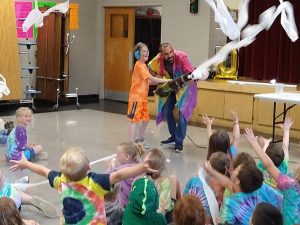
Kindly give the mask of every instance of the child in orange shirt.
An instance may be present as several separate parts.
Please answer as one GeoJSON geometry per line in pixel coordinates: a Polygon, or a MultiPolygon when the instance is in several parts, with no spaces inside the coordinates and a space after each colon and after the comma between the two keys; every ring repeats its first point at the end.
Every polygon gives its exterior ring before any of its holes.
{"type": "Polygon", "coordinates": [[[149,121],[148,98],[149,84],[154,84],[168,82],[172,79],[164,79],[155,77],[151,75],[147,67],[146,62],[149,56],[149,51],[147,45],[141,42],[140,42],[135,45],[134,50],[134,55],[137,60],[135,64],[132,76],[131,89],[130,88],[128,107],[128,117],[130,121],[129,137],[130,141],[135,142],[142,142],[145,149],[149,149],[150,147],[144,140],[144,134],[149,121]],[[136,134],[137,128],[138,130],[138,134],[136,134]]]}

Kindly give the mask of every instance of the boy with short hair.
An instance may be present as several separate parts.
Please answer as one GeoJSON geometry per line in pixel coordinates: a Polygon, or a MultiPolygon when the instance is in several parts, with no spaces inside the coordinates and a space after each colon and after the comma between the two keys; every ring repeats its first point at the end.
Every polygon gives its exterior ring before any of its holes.
{"type": "Polygon", "coordinates": [[[85,152],[78,147],[71,147],[62,155],[59,162],[61,170],[61,172],[54,171],[42,166],[30,162],[23,156],[20,161],[10,161],[16,164],[9,169],[14,171],[20,169],[27,168],[40,175],[48,178],[51,186],[58,190],[63,207],[63,217],[62,224],[89,224],[106,225],[106,221],[104,195],[110,191],[112,185],[113,185],[124,179],[127,179],[141,174],[147,172],[155,173],[156,171],[151,169],[147,162],[131,167],[125,168],[110,174],[99,174],[92,172],[87,172],[90,168],[90,162],[85,152]]]}
{"type": "Polygon", "coordinates": [[[283,225],[283,217],[281,213],[277,208],[270,204],[266,203],[259,203],[256,207],[253,213],[251,220],[250,225],[263,225],[267,224],[278,225],[283,225]]]}

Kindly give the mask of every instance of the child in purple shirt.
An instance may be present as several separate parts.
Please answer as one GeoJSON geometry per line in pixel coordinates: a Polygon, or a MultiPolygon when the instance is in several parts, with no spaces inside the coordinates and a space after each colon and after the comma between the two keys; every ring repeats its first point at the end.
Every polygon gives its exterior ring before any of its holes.
{"type": "Polygon", "coordinates": [[[32,110],[27,107],[20,107],[16,112],[16,117],[17,123],[16,127],[14,127],[8,136],[7,141],[5,147],[5,156],[8,161],[11,160],[19,160],[22,158],[22,154],[24,154],[28,161],[37,158],[41,159],[45,159],[49,156],[46,152],[42,152],[42,146],[40,145],[28,144],[27,141],[27,135],[26,130],[27,126],[31,123],[32,119],[32,110]]]}
{"type": "MultiPolygon", "coordinates": [[[[130,142],[125,142],[120,144],[117,148],[117,165],[113,165],[109,170],[109,172],[114,172],[119,170],[123,168],[130,167],[137,165],[139,163],[140,159],[144,152],[143,146],[140,144],[138,144],[130,142]]],[[[123,208],[128,204],[128,198],[131,191],[131,187],[133,182],[135,178],[131,178],[123,180],[120,183],[120,190],[118,194],[118,198],[119,206],[123,208]]]]}

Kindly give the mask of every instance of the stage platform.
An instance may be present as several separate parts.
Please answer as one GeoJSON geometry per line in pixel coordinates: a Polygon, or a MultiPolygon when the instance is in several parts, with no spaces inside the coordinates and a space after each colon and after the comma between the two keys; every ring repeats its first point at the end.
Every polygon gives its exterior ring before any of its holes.
{"type": "MultiPolygon", "coordinates": [[[[273,113],[273,102],[260,100],[254,98],[254,94],[269,93],[275,93],[275,85],[273,84],[256,81],[241,81],[219,80],[198,81],[198,103],[193,113],[191,120],[192,123],[198,124],[202,123],[202,115],[206,114],[211,117],[214,117],[214,125],[216,126],[232,128],[232,123],[230,115],[230,111],[233,110],[237,112],[239,116],[241,129],[248,127],[253,128],[256,132],[268,134],[272,135],[273,113]]],[[[293,138],[300,139],[300,105],[297,105],[289,111],[287,115],[291,117],[294,121],[290,135],[293,138]]],[[[151,116],[155,116],[157,105],[157,97],[149,97],[149,109],[151,116]]],[[[286,84],[284,87],[284,92],[291,92],[300,93],[299,88],[295,85],[286,84]]],[[[283,103],[278,103],[277,106],[279,110],[277,111],[283,111],[283,103]]],[[[275,134],[282,135],[282,130],[278,127],[275,134]]]]}

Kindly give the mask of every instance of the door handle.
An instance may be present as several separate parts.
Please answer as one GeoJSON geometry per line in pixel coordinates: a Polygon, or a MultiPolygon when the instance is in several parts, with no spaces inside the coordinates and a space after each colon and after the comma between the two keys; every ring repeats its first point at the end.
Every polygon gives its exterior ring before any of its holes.
{"type": "Polygon", "coordinates": [[[133,67],[133,53],[130,51],[128,55],[128,70],[131,71],[133,67]]]}

